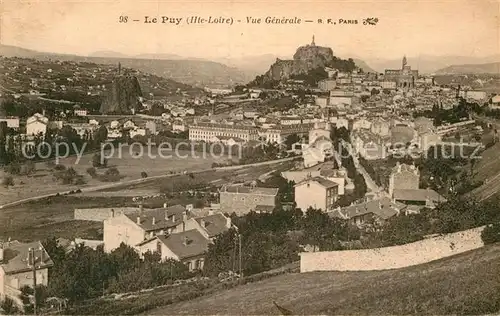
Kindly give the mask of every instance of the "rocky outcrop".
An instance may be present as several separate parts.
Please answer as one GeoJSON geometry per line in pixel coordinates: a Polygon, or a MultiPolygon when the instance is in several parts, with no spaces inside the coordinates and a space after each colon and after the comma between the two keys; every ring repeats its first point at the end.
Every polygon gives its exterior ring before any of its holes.
{"type": "Polygon", "coordinates": [[[285,60],[277,59],[275,63],[271,66],[269,70],[265,75],[266,79],[278,81],[280,80],[287,79],[294,75],[304,74],[313,69],[330,65],[334,58],[332,48],[317,46],[313,44],[299,47],[293,57],[293,60],[285,60]]]}
{"type": "Polygon", "coordinates": [[[139,109],[139,98],[143,95],[138,80],[135,76],[127,75],[117,75],[112,82],[110,89],[105,100],[101,105],[100,112],[104,114],[108,113],[121,114],[128,114],[139,109]]]}

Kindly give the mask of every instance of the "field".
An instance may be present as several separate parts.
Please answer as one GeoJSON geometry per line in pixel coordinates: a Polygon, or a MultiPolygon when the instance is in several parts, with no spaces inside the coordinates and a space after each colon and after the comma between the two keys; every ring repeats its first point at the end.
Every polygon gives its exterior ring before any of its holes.
{"type": "MultiPolygon", "coordinates": [[[[260,176],[274,170],[285,170],[291,166],[292,162],[283,162],[268,165],[253,167],[245,167],[237,170],[207,171],[195,175],[193,180],[188,174],[176,175],[170,178],[154,179],[139,185],[125,185],[99,192],[91,192],[65,196],[50,197],[34,202],[29,202],[14,206],[0,209],[0,239],[5,238],[24,240],[42,240],[49,237],[82,238],[96,239],[102,232],[102,223],[73,220],[73,212],[75,208],[109,207],[118,206],[138,206],[132,199],[136,196],[152,195],[159,193],[162,188],[175,188],[175,184],[192,180],[201,181],[218,186],[230,182],[242,182],[256,179],[260,176]]],[[[160,207],[167,201],[169,205],[180,204],[193,204],[198,199],[186,194],[177,194],[169,198],[161,197],[149,199],[144,202],[145,207],[160,207]]]]}
{"type": "Polygon", "coordinates": [[[380,314],[467,314],[492,313],[500,311],[500,244],[496,244],[456,256],[418,266],[397,270],[370,272],[317,272],[301,274],[288,274],[218,292],[210,295],[148,311],[147,314],[193,315],[198,314],[212,315],[217,314],[235,315],[240,314],[250,315],[281,314],[273,304],[273,300],[296,315],[341,314],[373,315],[380,314]]]}
{"type": "Polygon", "coordinates": [[[102,223],[73,220],[73,214],[74,208],[79,208],[102,207],[120,205],[131,205],[131,199],[121,198],[80,198],[72,196],[60,196],[43,199],[39,201],[27,203],[13,207],[6,208],[0,210],[0,239],[5,239],[10,238],[13,240],[17,239],[22,241],[43,240],[50,237],[76,238],[75,237],[94,239],[102,232],[102,223]]]}
{"type": "Polygon", "coordinates": [[[473,191],[473,194],[482,199],[485,198],[485,199],[496,195],[500,192],[500,162],[498,158],[500,154],[500,142],[483,151],[481,160],[474,166],[475,180],[479,181],[483,181],[483,185],[473,191]]]}
{"type": "MultiPolygon", "coordinates": [[[[223,157],[211,157],[208,155],[201,157],[201,153],[180,152],[185,158],[180,157],[160,158],[157,152],[153,147],[149,155],[146,147],[143,157],[133,156],[139,149],[124,147],[121,151],[115,150],[114,153],[106,152],[110,157],[107,165],[117,167],[122,177],[121,181],[127,181],[141,178],[141,172],[146,172],[148,176],[167,174],[170,172],[180,172],[186,170],[192,171],[210,169],[213,162],[221,162],[227,159],[223,157]]],[[[0,185],[0,205],[27,198],[64,191],[74,190],[80,188],[97,186],[105,184],[97,179],[92,179],[86,172],[87,168],[92,167],[92,160],[93,154],[86,154],[78,161],[76,157],[69,157],[61,160],[59,163],[65,166],[74,168],[79,174],[84,176],[86,184],[79,186],[61,184],[53,180],[52,172],[48,168],[46,163],[37,163],[35,175],[30,176],[14,176],[14,186],[7,188],[0,185]]],[[[3,171],[0,171],[0,180],[5,176],[3,171]]],[[[104,173],[105,170],[98,170],[98,173],[104,173]]],[[[163,154],[167,156],[168,152],[163,154]]]]}

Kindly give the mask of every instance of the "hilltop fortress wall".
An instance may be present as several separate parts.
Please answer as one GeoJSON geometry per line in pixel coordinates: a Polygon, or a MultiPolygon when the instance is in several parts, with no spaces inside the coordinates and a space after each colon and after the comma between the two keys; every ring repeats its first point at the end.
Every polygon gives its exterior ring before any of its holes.
{"type": "Polygon", "coordinates": [[[300,254],[300,269],[301,273],[305,272],[320,271],[361,271],[384,270],[402,268],[425,263],[483,247],[484,245],[481,238],[481,233],[484,227],[480,227],[468,230],[426,239],[405,245],[371,249],[336,251],[314,252],[305,252],[300,254]]]}

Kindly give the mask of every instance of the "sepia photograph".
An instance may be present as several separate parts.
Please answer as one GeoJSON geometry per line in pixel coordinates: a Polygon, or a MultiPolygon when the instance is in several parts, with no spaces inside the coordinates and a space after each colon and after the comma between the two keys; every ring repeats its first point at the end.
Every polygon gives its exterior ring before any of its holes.
{"type": "Polygon", "coordinates": [[[0,315],[500,315],[500,159],[500,0],[301,0],[289,1],[267,0],[1,0],[0,5],[0,315]]]}

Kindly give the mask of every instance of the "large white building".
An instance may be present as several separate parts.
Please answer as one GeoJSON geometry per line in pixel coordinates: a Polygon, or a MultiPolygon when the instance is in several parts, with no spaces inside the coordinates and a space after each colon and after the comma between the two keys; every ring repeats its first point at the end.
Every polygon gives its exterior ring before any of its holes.
{"type": "Polygon", "coordinates": [[[215,137],[219,136],[236,137],[248,142],[248,141],[257,140],[259,136],[257,128],[252,126],[230,125],[225,124],[203,123],[200,122],[190,126],[189,129],[189,140],[196,141],[200,141],[211,142],[215,137]]]}
{"type": "Polygon", "coordinates": [[[338,184],[322,177],[311,177],[295,185],[295,201],[297,205],[303,212],[306,212],[309,207],[320,209],[325,212],[333,209],[334,204],[337,200],[338,196],[338,184]]]}
{"type": "Polygon", "coordinates": [[[27,119],[26,128],[26,134],[29,136],[33,136],[38,135],[40,134],[44,136],[46,134],[48,122],[49,122],[48,118],[41,114],[37,113],[35,113],[35,114],[27,119]]]}

